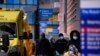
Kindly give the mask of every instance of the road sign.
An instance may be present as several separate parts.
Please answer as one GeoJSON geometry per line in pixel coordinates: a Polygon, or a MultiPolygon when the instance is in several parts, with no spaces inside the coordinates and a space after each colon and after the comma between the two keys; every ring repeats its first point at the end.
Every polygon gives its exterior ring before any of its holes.
{"type": "Polygon", "coordinates": [[[45,32],[45,28],[41,27],[40,28],[40,33],[44,33],[45,32]]]}
{"type": "Polygon", "coordinates": [[[59,34],[59,32],[58,28],[56,29],[52,28],[52,32],[48,32],[48,34],[54,35],[59,34]]]}
{"type": "Polygon", "coordinates": [[[44,28],[48,27],[47,26],[47,22],[45,21],[40,21],[40,26],[44,28]]]}
{"type": "Polygon", "coordinates": [[[39,17],[40,19],[47,18],[47,19],[53,16],[53,9],[40,9],[39,12],[39,17]]]}
{"type": "Polygon", "coordinates": [[[81,11],[81,35],[82,41],[81,39],[82,45],[81,43],[82,54],[84,54],[84,56],[93,56],[90,54],[93,54],[95,56],[100,56],[100,51],[99,53],[100,49],[100,8],[82,8],[81,11]]]}
{"type": "Polygon", "coordinates": [[[58,15],[54,15],[53,17],[49,18],[49,21],[58,21],[58,15]]]}

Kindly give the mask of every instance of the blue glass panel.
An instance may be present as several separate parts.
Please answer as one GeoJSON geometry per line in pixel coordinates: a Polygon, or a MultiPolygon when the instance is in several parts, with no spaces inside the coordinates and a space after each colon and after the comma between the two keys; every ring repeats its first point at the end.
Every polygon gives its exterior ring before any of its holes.
{"type": "Polygon", "coordinates": [[[31,7],[33,5],[27,5],[24,7],[31,7]]]}
{"type": "Polygon", "coordinates": [[[37,5],[38,0],[33,0],[33,4],[36,5],[37,5]]]}
{"type": "Polygon", "coordinates": [[[20,5],[14,5],[15,10],[16,9],[19,9],[20,7],[20,5]]]}
{"type": "Polygon", "coordinates": [[[13,8],[13,5],[6,5],[6,8],[9,9],[13,8]]]}
{"type": "Polygon", "coordinates": [[[26,0],[26,3],[29,4],[33,5],[37,5],[38,0],[26,0]]]}
{"type": "Polygon", "coordinates": [[[28,12],[27,13],[28,24],[34,24],[34,20],[32,19],[34,19],[34,15],[33,12],[30,11],[28,12]]]}
{"type": "Polygon", "coordinates": [[[14,3],[13,0],[6,0],[6,3],[9,4],[13,4],[14,3]]]}
{"type": "Polygon", "coordinates": [[[20,0],[14,0],[14,4],[20,4],[20,0]]]}
{"type": "Polygon", "coordinates": [[[4,4],[0,4],[0,8],[6,8],[6,5],[4,4]]]}
{"type": "Polygon", "coordinates": [[[27,6],[25,5],[20,5],[21,8],[25,8],[27,6]]]}
{"type": "Polygon", "coordinates": [[[26,0],[27,2],[27,4],[33,4],[33,0],[26,0]]]}

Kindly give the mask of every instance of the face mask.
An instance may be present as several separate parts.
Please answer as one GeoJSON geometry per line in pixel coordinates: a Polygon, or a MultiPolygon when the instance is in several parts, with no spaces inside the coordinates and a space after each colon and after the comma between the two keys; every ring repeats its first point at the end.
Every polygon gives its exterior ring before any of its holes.
{"type": "Polygon", "coordinates": [[[70,54],[73,54],[73,51],[69,51],[70,54]]]}
{"type": "Polygon", "coordinates": [[[74,38],[76,41],[77,37],[78,36],[73,36],[73,40],[74,38]]]}
{"type": "Polygon", "coordinates": [[[61,36],[60,39],[63,39],[65,37],[61,36]]]}

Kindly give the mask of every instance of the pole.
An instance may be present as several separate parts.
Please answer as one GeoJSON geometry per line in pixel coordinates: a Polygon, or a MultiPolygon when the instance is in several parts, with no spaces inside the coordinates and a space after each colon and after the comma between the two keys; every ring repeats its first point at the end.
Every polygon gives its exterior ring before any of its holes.
{"type": "Polygon", "coordinates": [[[35,24],[34,22],[35,25],[34,30],[35,40],[37,41],[39,39],[40,35],[40,31],[39,18],[39,13],[38,15],[39,7],[39,0],[38,0],[37,4],[37,8],[35,12],[35,24]]]}
{"type": "Polygon", "coordinates": [[[39,9],[39,1],[41,0],[38,0],[37,3],[37,7],[35,13],[35,21],[34,25],[35,23],[34,27],[35,25],[34,29],[34,33],[36,46],[35,51],[35,56],[37,56],[37,48],[40,35],[40,31],[39,18],[39,13],[38,15],[39,9]]]}

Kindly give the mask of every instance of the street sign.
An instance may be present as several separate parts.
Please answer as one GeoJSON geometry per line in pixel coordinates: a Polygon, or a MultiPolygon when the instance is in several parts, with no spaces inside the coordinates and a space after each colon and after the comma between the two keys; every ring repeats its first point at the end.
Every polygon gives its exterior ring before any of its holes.
{"type": "Polygon", "coordinates": [[[47,21],[40,21],[40,26],[44,28],[48,27],[47,26],[47,21]]]}
{"type": "Polygon", "coordinates": [[[39,12],[39,17],[40,19],[47,18],[47,19],[53,16],[53,9],[40,9],[39,12]]]}
{"type": "Polygon", "coordinates": [[[40,34],[45,32],[45,28],[41,27],[40,28],[40,34]]]}
{"type": "Polygon", "coordinates": [[[85,55],[83,56],[92,56],[92,55],[96,56],[100,56],[100,8],[82,8],[81,11],[81,39],[82,37],[81,41],[82,45],[81,43],[81,48],[82,52],[81,53],[85,55]]]}
{"type": "Polygon", "coordinates": [[[82,56],[100,56],[100,5],[99,7],[100,3],[100,0],[91,0],[93,1],[89,0],[81,0],[81,2],[80,0],[81,4],[80,8],[81,6],[80,12],[81,16],[80,14],[81,22],[81,52],[82,56]]]}
{"type": "Polygon", "coordinates": [[[49,21],[58,21],[58,15],[54,15],[53,17],[49,18],[49,21]]]}
{"type": "Polygon", "coordinates": [[[48,32],[48,34],[54,35],[59,34],[59,32],[58,28],[54,29],[56,28],[52,28],[52,32],[48,32]]]}

